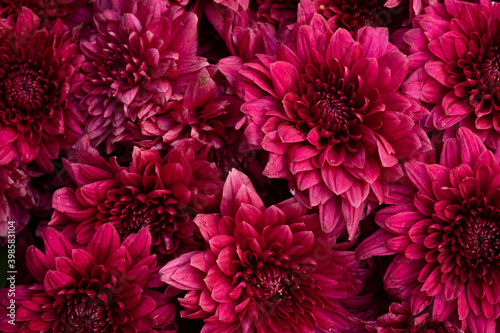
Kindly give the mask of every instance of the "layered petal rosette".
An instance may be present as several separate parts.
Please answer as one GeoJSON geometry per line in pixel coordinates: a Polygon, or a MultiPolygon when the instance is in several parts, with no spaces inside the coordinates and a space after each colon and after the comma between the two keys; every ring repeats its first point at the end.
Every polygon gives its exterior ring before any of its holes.
{"type": "Polygon", "coordinates": [[[439,164],[429,164],[414,160],[406,163],[405,167],[412,185],[398,188],[398,201],[376,213],[376,221],[382,228],[364,241],[356,250],[360,259],[375,255],[397,254],[385,275],[385,287],[396,299],[411,300],[411,312],[415,314],[425,310],[435,322],[452,322],[466,332],[494,332],[499,328],[496,324],[500,315],[500,164],[498,160],[484,145],[480,138],[467,129],[458,129],[457,138],[449,138],[444,144],[439,164]]]}
{"type": "Polygon", "coordinates": [[[361,282],[351,274],[357,265],[352,252],[330,250],[333,245],[326,242],[320,229],[318,214],[307,214],[306,209],[293,198],[266,208],[247,177],[239,171],[233,170],[229,174],[224,187],[220,214],[201,214],[194,218],[209,246],[206,250],[190,252],[170,262],[160,270],[161,280],[175,287],[189,292],[178,301],[185,309],[180,314],[187,318],[202,318],[206,322],[201,332],[322,332],[335,331],[340,332],[355,328],[360,322],[354,319],[340,304],[336,299],[347,298],[360,292],[361,282]]]}
{"type": "Polygon", "coordinates": [[[188,86],[201,75],[208,76],[205,68],[208,64],[206,59],[196,56],[197,46],[197,16],[193,13],[187,12],[181,7],[175,6],[168,8],[159,0],[135,0],[126,2],[102,0],[96,2],[94,20],[96,32],[80,45],[86,60],[82,67],[81,85],[77,95],[81,102],[81,107],[88,110],[86,130],[96,146],[107,139],[107,152],[113,151],[113,142],[127,142],[134,139],[124,126],[127,121],[134,122],[138,119],[145,119],[171,107],[182,99],[188,86]]]}
{"type": "Polygon", "coordinates": [[[25,163],[34,161],[44,172],[51,172],[53,168],[51,159],[58,158],[60,148],[68,148],[80,138],[82,117],[68,98],[73,75],[82,58],[78,53],[78,48],[61,21],[57,21],[50,29],[39,28],[40,20],[30,9],[23,8],[20,14],[0,42],[0,165],[5,165],[18,157],[25,163]]]}
{"type": "Polygon", "coordinates": [[[21,332],[166,332],[161,329],[174,321],[174,304],[163,304],[158,306],[154,298],[148,295],[150,274],[154,270],[156,263],[155,256],[150,254],[151,238],[148,230],[144,228],[137,234],[131,234],[121,243],[117,232],[109,222],[98,229],[86,248],[75,248],[62,234],[51,228],[46,228],[42,232],[45,248],[45,253],[32,246],[27,253],[28,268],[38,283],[28,287],[19,288],[23,298],[16,314],[16,321],[23,323],[21,332]]]}
{"type": "Polygon", "coordinates": [[[316,10],[327,19],[328,24],[334,31],[339,28],[343,28],[349,31],[354,37],[358,29],[365,26],[401,28],[401,24],[409,15],[408,5],[406,1],[363,0],[312,0],[316,10]]]}
{"type": "Polygon", "coordinates": [[[403,85],[403,91],[431,105],[432,109],[431,114],[426,123],[428,127],[448,131],[447,135],[454,135],[458,126],[469,128],[479,135],[489,149],[497,149],[500,145],[500,60],[499,56],[500,30],[500,8],[488,1],[480,4],[461,1],[446,0],[443,4],[427,7],[424,14],[415,19],[415,28],[406,33],[404,37],[411,50],[410,60],[413,73],[403,85]]]}
{"type": "Polygon", "coordinates": [[[99,156],[95,149],[89,148],[78,153],[80,159],[73,164],[64,159],[65,168],[76,185],[76,189],[64,188],[57,190],[52,198],[55,211],[50,224],[64,226],[64,233],[72,240],[76,239],[79,244],[87,244],[95,232],[103,224],[111,222],[123,238],[145,226],[151,231],[154,249],[163,254],[170,254],[176,251],[181,252],[199,248],[200,244],[193,237],[196,228],[192,220],[197,213],[211,212],[219,204],[222,188],[221,174],[215,164],[206,161],[206,150],[198,143],[190,140],[186,145],[174,150],[162,158],[156,150],[134,149],[130,166],[119,166],[114,156],[109,162],[99,156]]]}
{"type": "Polygon", "coordinates": [[[398,161],[431,146],[424,132],[412,118],[421,113],[420,105],[397,91],[406,76],[408,65],[407,58],[388,41],[387,29],[366,27],[359,29],[357,42],[344,28],[332,32],[319,14],[313,14],[310,24],[304,24],[297,28],[296,42],[290,47],[281,44],[276,56],[259,55],[259,61],[249,63],[240,71],[242,78],[238,89],[247,102],[241,108],[248,117],[246,132],[248,141],[269,151],[269,161],[264,172],[267,177],[288,179],[297,198],[305,205],[314,207],[319,206],[323,231],[342,230],[346,227],[351,238],[356,234],[359,221],[378,204],[383,202],[388,181],[393,181],[403,175],[398,161]]]}

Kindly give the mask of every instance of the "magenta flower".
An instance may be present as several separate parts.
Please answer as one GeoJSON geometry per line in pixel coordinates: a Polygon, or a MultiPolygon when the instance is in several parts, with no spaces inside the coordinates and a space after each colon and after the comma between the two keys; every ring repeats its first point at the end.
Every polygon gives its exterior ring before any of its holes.
{"type": "Polygon", "coordinates": [[[292,332],[327,331],[332,328],[340,332],[354,327],[360,323],[341,307],[337,299],[347,298],[360,291],[361,283],[350,272],[357,264],[351,252],[330,250],[333,244],[327,244],[320,229],[317,214],[307,214],[305,208],[296,202],[293,198],[270,207],[266,208],[247,177],[234,169],[229,175],[224,186],[221,208],[221,214],[199,214],[195,220],[210,248],[185,254],[170,262],[160,270],[161,279],[174,287],[188,291],[185,297],[178,300],[185,309],[180,315],[187,318],[202,318],[206,322],[201,332],[292,332]]]}
{"type": "Polygon", "coordinates": [[[405,77],[408,64],[406,57],[389,42],[386,29],[366,27],[358,30],[358,42],[344,29],[339,29],[333,33],[320,15],[311,13],[311,24],[305,24],[297,28],[296,42],[291,49],[284,45],[280,46],[276,56],[259,56],[259,61],[249,63],[241,72],[240,92],[247,102],[241,108],[248,117],[246,132],[249,142],[269,152],[269,161],[264,172],[267,177],[288,179],[297,198],[307,206],[318,207],[323,230],[329,232],[335,229],[340,232],[346,227],[350,237],[354,237],[360,220],[385,199],[387,182],[397,180],[403,174],[397,160],[430,148],[430,144],[424,132],[412,119],[413,114],[422,112],[419,104],[396,91],[405,77]]]}
{"type": "Polygon", "coordinates": [[[500,141],[500,101],[499,97],[500,87],[498,48],[497,42],[500,37],[500,11],[498,6],[492,6],[492,2],[485,2],[480,5],[461,1],[446,0],[444,4],[427,7],[424,14],[415,19],[415,28],[405,34],[404,38],[409,45],[412,53],[410,57],[413,73],[403,85],[403,91],[431,105],[432,112],[426,123],[429,127],[454,133],[457,127],[466,127],[477,133],[489,149],[498,149],[500,141]]]}
{"type": "Polygon", "coordinates": [[[81,59],[77,52],[79,47],[70,39],[70,33],[59,20],[48,30],[44,28],[39,29],[40,19],[29,9],[23,8],[15,23],[0,41],[0,112],[0,165],[5,165],[18,157],[25,163],[35,161],[44,172],[51,172],[53,168],[51,159],[58,158],[60,148],[69,148],[71,144],[76,142],[81,135],[80,124],[84,121],[74,106],[67,98],[75,68],[81,59]]]}
{"type": "Polygon", "coordinates": [[[125,127],[126,122],[141,123],[137,119],[142,120],[168,109],[182,99],[188,86],[200,76],[209,76],[205,68],[208,64],[205,58],[196,57],[197,45],[197,16],[193,13],[185,12],[182,8],[177,6],[167,9],[161,0],[137,0],[125,2],[104,0],[96,2],[94,19],[96,31],[81,47],[86,59],[82,67],[81,85],[77,95],[81,102],[81,106],[88,111],[86,130],[96,146],[106,140],[108,154],[114,149],[114,142],[131,142],[134,138],[125,127]]]}
{"type": "Polygon", "coordinates": [[[27,257],[29,270],[39,283],[22,289],[25,296],[16,314],[16,320],[24,323],[21,332],[163,332],[162,327],[173,321],[175,311],[172,303],[158,306],[154,298],[148,295],[148,282],[156,264],[155,256],[150,254],[151,236],[145,227],[137,234],[132,234],[120,244],[118,233],[109,223],[102,226],[94,235],[85,249],[74,248],[66,238],[52,228],[46,228],[42,232],[45,248],[45,254],[33,246],[29,250],[27,257]]]}
{"type": "Polygon", "coordinates": [[[377,212],[376,222],[383,228],[367,239],[357,248],[357,255],[361,259],[375,255],[397,254],[385,276],[385,288],[397,298],[411,300],[412,313],[419,313],[425,309],[431,313],[432,320],[439,322],[451,321],[462,329],[475,333],[484,332],[495,332],[496,322],[500,314],[499,288],[500,258],[499,238],[500,198],[500,163],[476,135],[467,129],[458,129],[457,139],[451,138],[445,142],[440,158],[440,164],[428,164],[414,160],[406,163],[405,167],[412,185],[399,187],[395,193],[396,203],[377,212]]]}
{"type": "Polygon", "coordinates": [[[190,141],[184,146],[174,150],[162,159],[157,151],[135,148],[129,166],[123,167],[118,165],[115,158],[111,158],[110,162],[99,156],[96,150],[87,146],[78,153],[79,159],[75,164],[64,160],[64,165],[70,176],[77,186],[75,190],[66,187],[55,191],[53,198],[53,206],[55,211],[50,224],[55,225],[59,224],[64,226],[64,233],[72,240],[76,240],[80,244],[87,244],[96,231],[105,223],[111,222],[122,237],[146,227],[151,231],[154,249],[163,254],[168,254],[199,248],[200,244],[192,237],[196,227],[192,221],[197,213],[209,212],[219,204],[222,182],[220,173],[216,166],[206,161],[206,152],[198,142],[190,141]]]}

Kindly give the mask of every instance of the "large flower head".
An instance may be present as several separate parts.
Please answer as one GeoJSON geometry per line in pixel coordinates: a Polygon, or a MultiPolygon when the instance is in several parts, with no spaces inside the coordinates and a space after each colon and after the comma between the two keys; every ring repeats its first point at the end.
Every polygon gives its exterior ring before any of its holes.
{"type": "Polygon", "coordinates": [[[428,307],[418,313],[412,313],[410,302],[406,300],[401,303],[392,303],[389,307],[389,312],[377,318],[376,325],[372,326],[367,326],[367,331],[371,333],[453,333],[463,333],[465,332],[450,321],[442,322],[432,320],[428,307]]]}
{"type": "Polygon", "coordinates": [[[59,20],[48,30],[44,28],[39,29],[40,19],[29,9],[24,8],[10,29],[0,41],[0,111],[0,165],[5,165],[19,156],[24,163],[35,161],[46,173],[52,171],[52,160],[58,157],[60,148],[69,148],[69,144],[75,143],[81,134],[80,124],[83,120],[73,104],[68,99],[72,77],[81,58],[77,53],[78,47],[72,40],[69,32],[59,20]]]}
{"type": "Polygon", "coordinates": [[[155,256],[150,254],[151,236],[146,228],[120,242],[117,231],[109,223],[102,226],[94,235],[86,248],[74,248],[64,236],[52,228],[46,228],[42,232],[45,248],[45,253],[32,246],[27,253],[28,267],[31,273],[37,280],[38,284],[28,287],[21,288],[24,298],[16,314],[16,320],[24,323],[21,332],[163,332],[162,327],[173,321],[175,312],[173,304],[162,304],[149,295],[148,285],[150,274],[155,268],[156,262],[155,256]]]}
{"type": "Polygon", "coordinates": [[[403,85],[403,91],[431,105],[432,111],[427,123],[430,128],[454,132],[458,126],[469,128],[479,135],[490,149],[497,149],[500,145],[500,62],[498,54],[500,46],[500,8],[489,2],[478,4],[461,1],[447,0],[443,4],[427,7],[424,14],[415,19],[415,28],[406,33],[404,37],[410,47],[411,52],[410,59],[413,73],[403,85]]]}
{"type": "Polygon", "coordinates": [[[53,199],[53,206],[56,210],[51,221],[52,225],[61,224],[70,239],[74,239],[81,244],[87,244],[97,229],[104,223],[111,222],[121,235],[125,236],[145,226],[151,230],[154,248],[163,254],[170,254],[177,250],[182,251],[200,247],[193,237],[195,226],[192,221],[194,216],[198,213],[208,212],[219,204],[222,182],[220,172],[214,164],[206,161],[206,153],[200,142],[190,141],[162,158],[157,150],[134,149],[130,166],[124,167],[119,165],[113,157],[109,162],[100,156],[96,150],[87,146],[78,153],[79,157],[77,163],[63,162],[70,176],[77,186],[75,190],[68,188],[62,188],[55,192],[53,199]]]}
{"type": "Polygon", "coordinates": [[[108,152],[113,150],[113,141],[131,141],[124,126],[126,121],[135,121],[155,114],[164,108],[168,109],[177,101],[181,100],[190,82],[193,82],[201,71],[207,76],[206,70],[202,71],[208,64],[207,60],[196,56],[197,46],[197,16],[193,13],[185,12],[183,8],[176,6],[167,9],[161,0],[135,0],[126,2],[102,0],[96,2],[94,20],[96,32],[80,45],[86,60],[82,67],[81,88],[77,95],[81,100],[81,106],[88,110],[88,114],[86,130],[91,137],[94,147],[108,138],[107,146],[108,152]]]}
{"type": "Polygon", "coordinates": [[[29,185],[30,177],[23,169],[15,166],[11,163],[10,165],[0,166],[0,246],[7,246],[7,239],[9,222],[17,224],[13,227],[17,234],[21,232],[24,227],[28,224],[30,217],[28,209],[34,206],[33,194],[29,185]]]}
{"type": "Polygon", "coordinates": [[[174,287],[188,291],[185,297],[179,300],[185,309],[180,315],[189,318],[201,318],[206,321],[202,332],[282,332],[343,331],[359,325],[339,303],[336,299],[349,297],[360,291],[360,281],[352,276],[350,270],[357,266],[351,252],[330,250],[333,245],[323,242],[317,214],[307,214],[306,209],[293,199],[266,208],[247,177],[234,169],[229,175],[224,186],[221,208],[221,214],[199,214],[195,220],[209,246],[206,250],[187,253],[170,262],[160,270],[161,279],[174,287]]]}
{"type": "Polygon", "coordinates": [[[276,56],[259,56],[259,61],[248,63],[241,73],[240,92],[247,102],[242,107],[242,111],[248,115],[249,122],[246,131],[249,142],[262,146],[269,154],[269,161],[263,173],[268,177],[289,179],[297,197],[307,206],[319,206],[323,229],[328,232],[340,226],[340,231],[346,227],[351,238],[356,233],[359,221],[375,205],[383,201],[387,182],[396,179],[403,174],[397,160],[430,146],[429,142],[421,128],[416,125],[412,117],[422,110],[418,104],[397,91],[405,76],[408,65],[406,57],[389,42],[387,29],[366,27],[359,30],[357,42],[344,28],[331,32],[322,16],[310,13],[310,24],[299,25],[295,43],[290,47],[281,44],[276,56]]]}
{"type": "Polygon", "coordinates": [[[385,288],[397,298],[411,300],[413,314],[425,310],[430,312],[432,320],[438,322],[453,321],[459,328],[472,332],[494,332],[500,313],[499,289],[500,285],[500,163],[476,135],[467,129],[459,129],[457,137],[446,140],[438,164],[429,164],[414,160],[406,163],[405,167],[412,185],[399,187],[398,201],[378,212],[375,220],[383,228],[363,242],[357,250],[360,258],[398,253],[385,275],[385,288]]]}

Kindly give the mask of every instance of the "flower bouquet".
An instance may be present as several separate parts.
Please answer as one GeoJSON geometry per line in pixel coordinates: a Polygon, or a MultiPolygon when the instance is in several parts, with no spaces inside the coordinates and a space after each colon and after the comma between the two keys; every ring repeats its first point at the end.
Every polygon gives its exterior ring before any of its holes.
{"type": "Polygon", "coordinates": [[[215,332],[491,333],[500,332],[500,6],[487,0],[113,0],[0,0],[0,289],[0,332],[122,332],[215,332]]]}

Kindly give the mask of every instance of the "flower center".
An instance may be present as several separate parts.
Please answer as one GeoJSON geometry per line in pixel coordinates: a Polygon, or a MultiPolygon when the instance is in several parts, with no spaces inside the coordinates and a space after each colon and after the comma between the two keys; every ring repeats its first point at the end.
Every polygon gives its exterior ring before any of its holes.
{"type": "Polygon", "coordinates": [[[464,280],[475,277],[480,278],[500,266],[500,209],[494,207],[488,204],[487,199],[483,197],[482,199],[472,198],[465,200],[462,204],[462,212],[456,217],[452,223],[453,227],[453,234],[452,247],[456,257],[456,261],[458,265],[456,273],[461,275],[464,280]]]}
{"type": "Polygon", "coordinates": [[[111,302],[111,293],[105,291],[99,294],[98,298],[92,299],[87,296],[78,299],[75,304],[71,304],[67,309],[67,316],[65,322],[65,331],[70,332],[81,333],[100,332],[98,333],[110,332],[108,313],[109,305],[111,302]]]}
{"type": "Polygon", "coordinates": [[[500,85],[500,51],[498,47],[494,46],[490,50],[487,54],[485,60],[482,65],[481,73],[485,81],[491,85],[498,86],[500,85]]]}
{"type": "Polygon", "coordinates": [[[40,109],[48,99],[45,92],[45,80],[39,78],[38,74],[33,70],[23,66],[19,70],[9,73],[2,85],[3,86],[5,101],[8,107],[19,112],[31,112],[40,109]]]}
{"type": "Polygon", "coordinates": [[[254,275],[255,280],[255,284],[257,293],[256,293],[255,297],[260,300],[266,300],[275,298],[279,301],[284,292],[286,293],[285,289],[290,282],[290,280],[287,276],[287,274],[273,266],[264,266],[263,268],[256,271],[254,275]]]}
{"type": "Polygon", "coordinates": [[[470,268],[476,268],[481,264],[486,265],[488,268],[492,262],[500,259],[500,238],[498,222],[489,219],[482,216],[470,216],[465,219],[465,227],[458,240],[464,256],[465,261],[470,268]]]}
{"type": "Polygon", "coordinates": [[[126,64],[125,59],[120,55],[116,55],[116,54],[105,60],[105,67],[109,75],[113,77],[119,77],[121,74],[125,69],[126,64]]]}
{"type": "Polygon", "coordinates": [[[332,94],[323,94],[322,99],[321,99],[311,107],[311,113],[318,118],[322,119],[325,128],[329,128],[331,132],[333,132],[336,137],[346,136],[349,128],[349,122],[351,119],[351,109],[348,105],[347,96],[341,96],[339,97],[332,94]]]}

